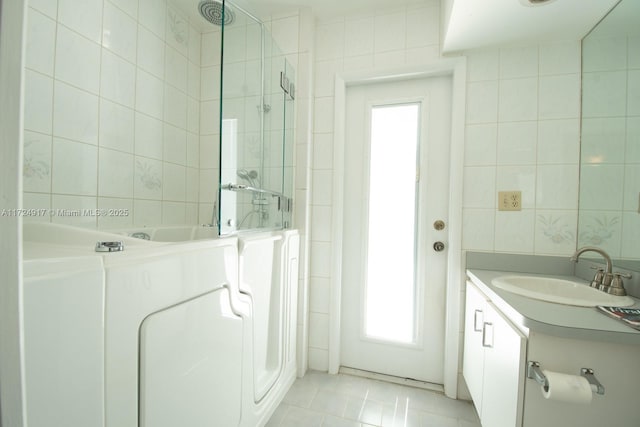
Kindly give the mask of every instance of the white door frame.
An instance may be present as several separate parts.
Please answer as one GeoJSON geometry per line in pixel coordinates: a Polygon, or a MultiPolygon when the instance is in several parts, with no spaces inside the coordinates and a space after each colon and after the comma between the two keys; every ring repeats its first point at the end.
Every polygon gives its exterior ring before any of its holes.
{"type": "Polygon", "coordinates": [[[344,195],[343,189],[344,177],[345,122],[346,110],[346,90],[349,85],[445,75],[452,75],[452,96],[449,215],[448,234],[449,238],[447,256],[447,278],[445,294],[445,342],[444,389],[446,396],[457,398],[461,298],[461,285],[464,277],[462,257],[462,202],[466,81],[466,61],[464,57],[440,59],[424,66],[414,67],[405,67],[381,71],[371,71],[337,74],[335,78],[334,131],[332,221],[331,297],[329,311],[329,373],[337,373],[340,366],[341,313],[342,277],[343,217],[344,195]]]}

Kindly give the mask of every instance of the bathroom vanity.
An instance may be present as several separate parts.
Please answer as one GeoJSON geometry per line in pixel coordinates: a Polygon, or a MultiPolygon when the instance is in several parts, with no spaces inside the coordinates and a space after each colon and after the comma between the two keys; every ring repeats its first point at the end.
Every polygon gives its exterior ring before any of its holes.
{"type": "MultiPolygon", "coordinates": [[[[640,407],[637,403],[637,389],[640,382],[640,369],[637,362],[640,355],[640,332],[598,312],[596,308],[564,305],[534,299],[512,293],[492,285],[493,279],[514,273],[475,269],[467,270],[463,373],[475,406],[484,427],[553,427],[590,426],[627,427],[640,425],[640,407]],[[533,379],[528,378],[528,362],[539,362],[541,372],[549,371],[579,376],[582,368],[593,369],[593,377],[604,387],[604,394],[592,393],[591,400],[576,403],[544,398],[541,385],[533,379]]],[[[579,280],[574,277],[557,275],[553,277],[579,280]]],[[[542,276],[533,274],[517,273],[522,276],[542,276]]]]}

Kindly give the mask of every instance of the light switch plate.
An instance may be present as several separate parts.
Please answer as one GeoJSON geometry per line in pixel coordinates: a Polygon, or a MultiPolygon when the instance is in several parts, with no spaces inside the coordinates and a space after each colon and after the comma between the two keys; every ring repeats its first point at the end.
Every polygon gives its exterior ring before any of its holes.
{"type": "Polygon", "coordinates": [[[521,191],[499,191],[498,196],[498,211],[520,211],[522,208],[521,191]]]}

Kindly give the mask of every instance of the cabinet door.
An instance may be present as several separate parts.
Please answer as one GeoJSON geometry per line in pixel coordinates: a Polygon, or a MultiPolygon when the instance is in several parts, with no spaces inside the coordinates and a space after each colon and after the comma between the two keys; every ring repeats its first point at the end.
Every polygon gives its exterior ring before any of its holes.
{"type": "Polygon", "coordinates": [[[492,427],[512,427],[521,426],[522,418],[526,341],[525,337],[504,318],[490,302],[485,307],[485,318],[483,327],[482,345],[485,349],[483,391],[481,418],[483,426],[492,427]]]}
{"type": "Polygon", "coordinates": [[[485,312],[485,308],[487,303],[484,297],[471,282],[467,281],[466,294],[465,317],[465,328],[463,362],[463,375],[479,415],[481,415],[483,392],[484,348],[482,345],[482,334],[485,312]]]}

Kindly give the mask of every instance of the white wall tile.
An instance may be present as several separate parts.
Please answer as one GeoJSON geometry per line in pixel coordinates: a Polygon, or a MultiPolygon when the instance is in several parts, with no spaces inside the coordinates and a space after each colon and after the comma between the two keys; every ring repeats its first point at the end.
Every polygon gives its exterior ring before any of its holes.
{"type": "Polygon", "coordinates": [[[133,199],[128,199],[105,197],[98,197],[98,209],[106,211],[107,215],[102,216],[102,215],[97,218],[99,229],[118,229],[130,227],[133,225],[133,199]]]}
{"type": "Polygon", "coordinates": [[[118,7],[126,13],[135,19],[138,15],[138,0],[108,0],[112,3],[118,7]]]}
{"type": "Polygon", "coordinates": [[[201,102],[200,107],[200,135],[210,135],[219,133],[219,124],[220,110],[219,112],[220,102],[218,101],[209,101],[205,102],[201,102]]]}
{"type": "Polygon", "coordinates": [[[578,41],[571,41],[569,42],[560,42],[541,45],[539,49],[539,63],[540,75],[569,74],[581,73],[581,43],[578,41]]]}
{"type": "MultiPolygon", "coordinates": [[[[51,208],[51,196],[50,192],[44,193],[34,193],[25,191],[23,195],[23,201],[22,205],[24,209],[47,209],[47,210],[51,208]]],[[[27,216],[23,218],[23,222],[51,222],[51,217],[48,212],[43,215],[27,216]]]]}
{"type": "MultiPolygon", "coordinates": [[[[201,97],[201,70],[199,66],[191,62],[188,63],[187,84],[187,94],[191,97],[200,101],[201,97]]],[[[219,80],[219,72],[217,75],[219,80]]]]}
{"type": "Polygon", "coordinates": [[[26,67],[39,72],[52,76],[54,71],[54,57],[56,26],[56,22],[33,8],[28,8],[27,22],[26,67]]]}
{"type": "Polygon", "coordinates": [[[89,93],[75,88],[64,83],[56,81],[55,86],[55,93],[53,113],[53,134],[60,137],[92,144],[98,144],[98,110],[99,100],[98,96],[89,93]]]}
{"type": "Polygon", "coordinates": [[[220,99],[220,74],[221,70],[220,66],[212,66],[208,67],[202,67],[200,76],[201,100],[209,100],[220,99]]]}
{"type": "Polygon", "coordinates": [[[495,49],[489,49],[485,50],[479,50],[470,52],[467,57],[467,66],[468,82],[484,81],[489,80],[498,80],[499,76],[499,71],[500,61],[499,50],[495,49]]]}
{"type": "Polygon", "coordinates": [[[374,52],[377,53],[395,50],[406,49],[406,33],[407,29],[406,14],[404,10],[396,12],[376,15],[374,19],[374,52]]]}
{"type": "Polygon", "coordinates": [[[187,93],[187,79],[188,73],[187,58],[174,48],[167,46],[165,52],[165,78],[166,82],[174,86],[181,91],[187,93]]]}
{"type": "Polygon", "coordinates": [[[187,113],[186,122],[186,127],[188,131],[194,133],[198,133],[199,131],[200,107],[200,103],[196,100],[188,96],[187,101],[187,106],[186,115],[187,113]]]}
{"type": "Polygon", "coordinates": [[[86,144],[55,138],[53,142],[52,193],[80,195],[97,195],[97,190],[98,153],[97,147],[86,144]]]}
{"type": "Polygon", "coordinates": [[[485,123],[497,122],[498,110],[498,89],[499,85],[497,81],[483,81],[479,82],[469,83],[467,87],[466,120],[468,124],[485,123]]]}
{"type": "Polygon", "coordinates": [[[324,98],[315,98],[314,117],[314,132],[319,133],[324,133],[333,132],[333,123],[334,119],[333,115],[334,105],[334,101],[333,97],[328,97],[324,98]]]}
{"type": "Polygon", "coordinates": [[[465,158],[464,162],[465,166],[495,165],[497,160],[497,124],[479,124],[477,125],[467,125],[465,135],[465,158]]]}
{"type": "Polygon", "coordinates": [[[344,44],[345,24],[343,20],[336,21],[338,22],[321,23],[317,24],[315,38],[316,36],[315,56],[317,61],[339,58],[344,56],[344,44]]]}
{"type": "Polygon", "coordinates": [[[321,278],[315,277],[310,279],[309,286],[309,310],[318,313],[329,313],[330,307],[330,297],[331,289],[330,280],[326,278],[321,278]]]}
{"type": "MultiPolygon", "coordinates": [[[[186,186],[185,197],[187,202],[198,202],[199,196],[199,170],[195,168],[186,168],[186,186]]],[[[193,214],[195,214],[195,220],[191,223],[195,223],[197,220],[197,211],[193,214]]]]}
{"type": "Polygon", "coordinates": [[[500,79],[512,79],[528,77],[534,77],[538,75],[538,46],[529,46],[527,47],[516,47],[500,49],[500,79]]]}
{"type": "Polygon", "coordinates": [[[328,349],[328,335],[329,318],[328,314],[311,312],[309,315],[309,347],[328,349]]]}
{"type": "Polygon", "coordinates": [[[164,78],[165,66],[165,43],[153,33],[140,25],[138,27],[138,41],[137,62],[137,66],[159,78],[164,78]]]}
{"type": "Polygon", "coordinates": [[[462,233],[463,239],[462,243],[463,249],[468,250],[493,251],[494,247],[495,221],[495,207],[490,209],[483,209],[463,208],[463,215],[462,233]]]}
{"type": "Polygon", "coordinates": [[[563,164],[578,163],[580,155],[580,119],[569,119],[567,120],[547,120],[538,122],[537,164],[563,164]]]}
{"type": "Polygon", "coordinates": [[[521,165],[517,166],[498,166],[496,172],[496,196],[498,191],[521,191],[523,209],[531,209],[535,207],[535,200],[536,170],[536,166],[532,165],[521,165]]]}
{"type": "Polygon", "coordinates": [[[163,153],[163,123],[159,120],[141,113],[135,112],[135,154],[140,156],[149,157],[157,159],[162,159],[163,153]]]}
{"type": "Polygon", "coordinates": [[[187,133],[187,144],[186,165],[191,168],[199,168],[200,146],[200,137],[196,134],[187,133]]]}
{"type": "Polygon", "coordinates": [[[101,99],[100,104],[99,146],[131,153],[134,151],[134,139],[135,135],[134,120],[134,111],[126,107],[109,101],[105,99],[101,99]]]}
{"type": "Polygon", "coordinates": [[[164,102],[164,121],[172,124],[182,129],[187,129],[187,95],[179,90],[170,85],[165,85],[164,102]]]}
{"type": "Polygon", "coordinates": [[[180,52],[183,56],[187,57],[189,50],[189,34],[190,36],[188,20],[185,15],[172,6],[170,4],[167,10],[166,33],[165,39],[168,45],[180,52]]]}
{"type": "Polygon", "coordinates": [[[512,212],[496,212],[495,241],[495,251],[500,252],[525,253],[533,253],[534,247],[534,210],[523,210],[512,212]]]}
{"type": "Polygon", "coordinates": [[[134,65],[122,59],[105,49],[103,49],[102,54],[100,95],[105,98],[123,105],[133,108],[136,94],[136,69],[134,65]]]}
{"type": "Polygon", "coordinates": [[[422,47],[429,45],[438,45],[440,33],[440,7],[420,7],[411,10],[407,13],[406,20],[406,48],[422,47]]]}
{"type": "MultiPolygon", "coordinates": [[[[357,56],[374,53],[374,19],[372,15],[361,19],[347,19],[345,23],[344,33],[345,39],[344,56],[357,56]]],[[[324,61],[324,63],[336,63],[335,59],[334,61],[324,61]]],[[[320,76],[319,71],[316,74],[316,81],[320,76]]],[[[317,92],[315,96],[324,96],[317,92]]],[[[319,66],[318,62],[315,66],[319,66]]]]}
{"type": "Polygon", "coordinates": [[[156,118],[159,119],[163,119],[164,109],[164,86],[163,81],[139,69],[137,72],[136,83],[136,110],[156,118]]]}
{"type": "Polygon", "coordinates": [[[332,169],[333,165],[333,134],[327,133],[314,133],[313,152],[313,169],[332,169]]]}
{"type": "Polygon", "coordinates": [[[540,77],[539,84],[539,115],[540,119],[555,119],[578,118],[580,115],[580,109],[581,81],[580,74],[569,74],[557,76],[546,76],[540,77]]]}
{"type": "Polygon", "coordinates": [[[189,29],[188,59],[196,65],[200,66],[201,54],[201,34],[200,30],[191,25],[189,29]]]}
{"type": "Polygon", "coordinates": [[[515,121],[536,120],[538,115],[538,78],[522,78],[520,79],[509,79],[500,81],[499,112],[499,121],[515,121]]]}
{"type": "Polygon", "coordinates": [[[104,0],[58,0],[58,21],[63,24],[93,41],[97,43],[101,43],[102,17],[104,0]]]}
{"type": "Polygon", "coordinates": [[[165,35],[166,15],[166,0],[139,0],[139,22],[148,29],[159,37],[164,39],[165,35]]]}
{"type": "Polygon", "coordinates": [[[181,202],[170,202],[162,201],[162,225],[181,225],[185,223],[186,219],[186,204],[181,202]]]}
{"type": "Polygon", "coordinates": [[[162,204],[160,201],[144,200],[134,199],[133,204],[134,213],[133,222],[135,226],[154,225],[161,224],[162,218],[162,204]]]}
{"type": "Polygon", "coordinates": [[[186,165],[186,147],[187,135],[185,130],[165,123],[164,128],[163,160],[182,165],[186,165]]]}
{"type": "Polygon", "coordinates": [[[505,165],[515,165],[519,164],[528,165],[536,164],[537,148],[537,124],[534,120],[528,122],[517,122],[499,123],[498,128],[497,159],[498,164],[505,165]]]}
{"type": "Polygon", "coordinates": [[[312,206],[311,234],[310,232],[311,238],[315,241],[325,241],[327,242],[331,241],[331,229],[332,221],[331,223],[332,210],[330,206],[312,206]]]}
{"type": "Polygon", "coordinates": [[[103,28],[102,37],[102,46],[112,51],[123,58],[131,62],[136,62],[137,40],[137,24],[135,20],[118,8],[113,5],[108,1],[105,1],[104,8],[103,28]]]}
{"type": "Polygon", "coordinates": [[[289,54],[298,52],[299,48],[298,43],[298,37],[293,37],[291,36],[298,33],[299,17],[297,15],[293,16],[274,20],[271,27],[271,35],[283,54],[289,54]]]}
{"type": "Polygon", "coordinates": [[[185,201],[186,179],[186,168],[183,166],[165,162],[163,164],[163,200],[180,201],[185,201]]]}
{"type": "Polygon", "coordinates": [[[220,65],[221,63],[221,35],[220,31],[204,32],[201,38],[201,58],[200,62],[203,67],[207,66],[220,65]]]}
{"type": "Polygon", "coordinates": [[[555,209],[550,211],[540,210],[536,210],[535,237],[535,254],[563,255],[574,251],[577,243],[576,237],[577,223],[577,210],[565,211],[555,209]]]}
{"type": "Polygon", "coordinates": [[[464,172],[463,197],[463,206],[466,208],[494,208],[496,201],[496,171],[494,167],[465,167],[464,172]]]}
{"type": "Polygon", "coordinates": [[[134,155],[112,150],[101,148],[99,150],[99,169],[98,196],[106,197],[133,198],[134,160],[134,155]]]}
{"type": "Polygon", "coordinates": [[[219,168],[219,139],[218,135],[208,135],[206,136],[201,136],[200,139],[199,152],[200,150],[199,163],[199,167],[205,169],[219,168]]]}
{"type": "Polygon", "coordinates": [[[330,243],[326,242],[316,242],[312,241],[310,247],[310,275],[313,277],[323,277],[328,278],[330,277],[331,253],[330,243]]]}
{"type": "Polygon", "coordinates": [[[34,132],[24,131],[24,151],[23,174],[23,189],[27,192],[42,192],[51,193],[51,174],[52,166],[51,162],[52,156],[52,136],[34,132]]]}
{"type": "Polygon", "coordinates": [[[577,165],[538,165],[537,170],[536,199],[536,207],[543,209],[554,209],[577,210],[578,204],[579,169],[577,165]]]}
{"type": "Polygon", "coordinates": [[[53,108],[53,79],[39,73],[29,70],[25,70],[24,123],[25,129],[36,131],[48,134],[52,134],[53,108]]]}
{"type": "Polygon", "coordinates": [[[67,195],[53,194],[51,198],[51,208],[57,213],[51,219],[53,223],[57,223],[95,229],[97,225],[97,216],[87,215],[75,215],[75,213],[80,213],[97,209],[97,200],[95,196],[85,196],[67,195]],[[68,214],[73,212],[73,216],[68,214]]]}
{"type": "Polygon", "coordinates": [[[58,7],[58,1],[44,0],[28,0],[28,6],[35,9],[53,19],[57,19],[58,7]]]}
{"type": "Polygon", "coordinates": [[[97,94],[100,86],[100,60],[101,50],[99,45],[59,24],[57,32],[55,67],[55,78],[77,87],[91,92],[97,94]]]}
{"type": "Polygon", "coordinates": [[[162,200],[162,188],[163,184],[162,179],[162,164],[160,161],[136,156],[134,162],[134,198],[139,199],[143,199],[162,200]]]}
{"type": "Polygon", "coordinates": [[[332,170],[313,170],[313,176],[312,205],[330,205],[332,201],[332,170]]]}

